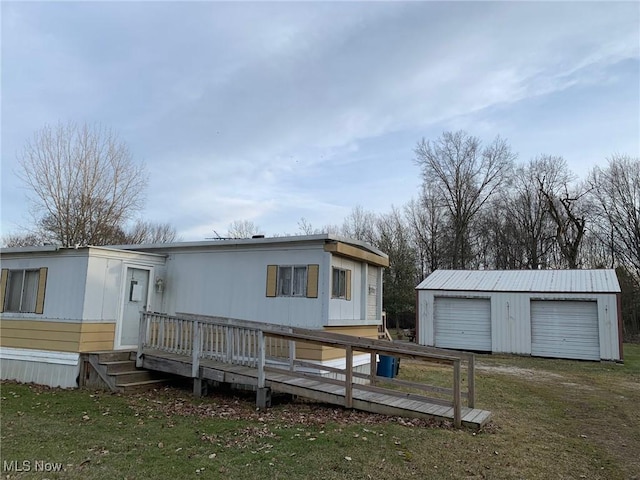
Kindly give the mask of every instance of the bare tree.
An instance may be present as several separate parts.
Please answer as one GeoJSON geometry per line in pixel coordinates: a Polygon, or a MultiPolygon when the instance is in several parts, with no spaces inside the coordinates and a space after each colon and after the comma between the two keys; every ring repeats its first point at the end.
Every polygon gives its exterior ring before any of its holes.
{"type": "Polygon", "coordinates": [[[155,223],[147,221],[138,220],[131,229],[124,234],[123,243],[135,244],[171,243],[179,240],[176,229],[175,227],[168,223],[155,223]]]}
{"type": "Polygon", "coordinates": [[[524,250],[518,227],[514,218],[508,212],[511,199],[506,193],[488,203],[481,211],[473,223],[473,228],[477,252],[474,263],[480,268],[513,269],[524,269],[524,250]]]}
{"type": "Polygon", "coordinates": [[[7,248],[14,247],[43,246],[46,243],[42,239],[40,235],[35,234],[31,233],[25,234],[10,234],[3,236],[2,241],[2,245],[7,248]]]}
{"type": "Polygon", "coordinates": [[[562,262],[569,268],[575,269],[580,267],[580,254],[587,221],[585,198],[588,190],[582,185],[573,184],[575,177],[568,169],[565,161],[562,157],[543,156],[541,157],[549,168],[537,174],[536,182],[540,193],[544,199],[550,216],[554,223],[556,244],[560,252],[562,262]]]}
{"type": "Polygon", "coordinates": [[[525,165],[518,166],[515,172],[512,188],[506,197],[502,197],[502,208],[505,213],[504,217],[506,222],[512,224],[509,234],[512,243],[516,243],[521,252],[521,258],[517,268],[537,269],[542,266],[546,266],[547,255],[552,248],[555,238],[552,219],[549,211],[548,200],[543,192],[557,192],[561,186],[569,183],[572,177],[563,158],[547,156],[539,156],[525,165]]]}
{"type": "Polygon", "coordinates": [[[609,161],[607,168],[603,169],[596,166],[590,174],[589,181],[595,201],[596,209],[600,219],[600,233],[601,241],[609,244],[614,255],[620,263],[628,265],[635,272],[636,278],[640,280],[640,159],[622,155],[614,155],[609,161]]]}
{"type": "Polygon", "coordinates": [[[392,212],[380,215],[377,220],[377,237],[375,245],[389,256],[389,267],[384,269],[383,276],[384,289],[383,294],[383,303],[390,320],[394,321],[397,329],[399,325],[399,316],[404,313],[415,311],[415,287],[418,282],[417,273],[418,275],[416,253],[411,238],[411,231],[400,211],[392,207],[392,212]]]}
{"type": "Polygon", "coordinates": [[[144,166],[134,163],[128,148],[111,130],[99,126],[60,124],[54,127],[47,126],[35,133],[32,139],[27,142],[19,158],[20,166],[19,177],[30,190],[29,199],[32,205],[37,225],[50,240],[63,246],[82,245],[101,245],[117,243],[126,221],[142,208],[147,181],[144,166]]]}
{"type": "Polygon", "coordinates": [[[235,220],[230,224],[228,228],[227,237],[233,239],[244,239],[251,238],[255,235],[259,235],[262,234],[260,227],[254,224],[254,222],[247,220],[235,220]]]}
{"type": "Polygon", "coordinates": [[[320,233],[316,231],[312,225],[305,217],[301,217],[297,224],[298,224],[299,230],[302,235],[312,235],[315,233],[320,233]]]}
{"type": "Polygon", "coordinates": [[[465,268],[473,256],[469,234],[471,221],[508,177],[511,171],[515,157],[506,141],[498,137],[489,145],[483,148],[480,140],[462,131],[454,132],[446,132],[434,142],[421,140],[415,149],[416,162],[422,169],[424,183],[435,196],[440,204],[446,207],[452,229],[451,250],[451,268],[465,268]]]}
{"type": "Polygon", "coordinates": [[[297,222],[299,229],[298,235],[308,235],[331,234],[340,234],[340,228],[334,225],[327,224],[320,228],[315,228],[305,217],[301,217],[301,219],[297,222]]]}
{"type": "Polygon", "coordinates": [[[412,200],[405,206],[406,215],[419,261],[420,273],[419,281],[440,267],[444,257],[443,253],[445,248],[443,244],[446,240],[445,231],[446,233],[445,213],[443,209],[438,203],[436,199],[430,192],[424,190],[420,201],[412,200]]]}
{"type": "Polygon", "coordinates": [[[374,213],[365,211],[363,207],[358,205],[353,208],[351,212],[344,220],[340,233],[345,236],[351,238],[372,243],[375,241],[376,217],[374,213]]]}

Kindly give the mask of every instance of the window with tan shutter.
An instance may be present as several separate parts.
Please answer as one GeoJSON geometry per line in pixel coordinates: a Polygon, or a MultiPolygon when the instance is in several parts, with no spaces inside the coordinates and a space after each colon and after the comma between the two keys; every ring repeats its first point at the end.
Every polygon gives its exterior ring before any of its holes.
{"type": "Polygon", "coordinates": [[[319,265],[315,264],[311,265],[267,265],[267,280],[266,297],[298,297],[317,298],[318,294],[318,283],[319,265]]]}
{"type": "Polygon", "coordinates": [[[47,268],[41,268],[39,269],[3,269],[2,272],[0,291],[2,298],[1,306],[0,310],[4,312],[35,313],[39,314],[43,313],[47,272],[47,268]]]}

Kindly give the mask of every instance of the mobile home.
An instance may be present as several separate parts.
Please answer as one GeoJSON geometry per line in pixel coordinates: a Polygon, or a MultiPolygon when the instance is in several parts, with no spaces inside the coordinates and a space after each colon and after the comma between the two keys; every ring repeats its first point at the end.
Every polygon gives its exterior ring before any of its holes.
{"type": "MultiPolygon", "coordinates": [[[[173,314],[181,312],[257,321],[331,331],[377,339],[378,326],[382,324],[382,268],[388,265],[388,256],[363,242],[330,235],[304,236],[106,247],[61,248],[57,246],[1,249],[0,254],[2,273],[0,288],[0,354],[2,378],[65,387],[77,386],[80,353],[100,350],[136,348],[140,310],[173,314]]],[[[297,353],[299,357],[330,365],[344,363],[343,354],[332,349],[318,347],[297,353]]],[[[368,358],[357,359],[363,368],[368,368],[368,358]]]]}

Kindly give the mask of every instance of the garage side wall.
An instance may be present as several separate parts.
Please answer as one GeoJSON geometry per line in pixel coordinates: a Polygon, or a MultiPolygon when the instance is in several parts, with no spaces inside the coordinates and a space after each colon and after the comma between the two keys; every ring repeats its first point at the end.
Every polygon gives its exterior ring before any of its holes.
{"type": "Polygon", "coordinates": [[[434,302],[437,297],[478,298],[491,298],[491,327],[492,353],[510,353],[528,355],[532,354],[531,301],[542,300],[554,300],[593,301],[597,302],[599,334],[600,360],[621,360],[616,294],[553,293],[453,291],[418,290],[418,342],[423,345],[436,346],[434,323],[434,302]]]}

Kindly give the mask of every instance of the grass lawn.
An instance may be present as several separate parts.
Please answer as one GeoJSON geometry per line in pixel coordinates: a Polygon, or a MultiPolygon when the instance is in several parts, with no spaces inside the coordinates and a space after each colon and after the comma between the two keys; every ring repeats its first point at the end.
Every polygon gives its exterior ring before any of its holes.
{"type": "MultiPolygon", "coordinates": [[[[139,479],[225,478],[240,479],[484,479],[640,479],[640,345],[625,345],[625,365],[480,354],[477,358],[477,407],[493,411],[493,421],[481,432],[452,429],[450,425],[373,415],[282,398],[268,411],[255,411],[253,395],[218,394],[195,400],[187,390],[173,388],[127,396],[87,390],[63,390],[9,383],[1,384],[1,448],[2,478],[139,479]],[[36,472],[35,467],[53,469],[58,462],[63,472],[36,472]]],[[[436,373],[410,362],[401,363],[401,377],[416,378],[436,373]]]]}

